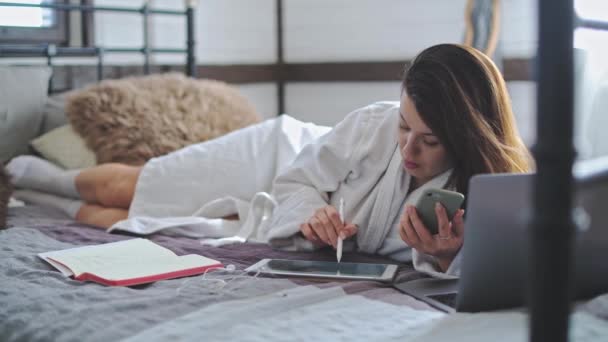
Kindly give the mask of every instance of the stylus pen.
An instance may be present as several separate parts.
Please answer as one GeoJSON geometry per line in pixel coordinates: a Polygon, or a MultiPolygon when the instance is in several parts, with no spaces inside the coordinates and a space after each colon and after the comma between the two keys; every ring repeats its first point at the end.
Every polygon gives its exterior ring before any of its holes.
{"type": "MultiPolygon", "coordinates": [[[[337,261],[340,262],[342,257],[343,240],[340,236],[340,232],[337,241],[337,248],[336,246],[337,254],[337,261]]],[[[341,197],[339,201],[339,216],[342,223],[344,224],[344,199],[341,197]]]]}

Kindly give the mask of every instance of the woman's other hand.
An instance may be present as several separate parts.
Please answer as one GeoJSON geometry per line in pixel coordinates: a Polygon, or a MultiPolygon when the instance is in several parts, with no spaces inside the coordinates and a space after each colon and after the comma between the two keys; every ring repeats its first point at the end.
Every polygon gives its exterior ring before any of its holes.
{"type": "Polygon", "coordinates": [[[432,235],[422,222],[414,206],[407,205],[400,219],[400,235],[403,241],[420,252],[434,256],[437,260],[442,271],[446,271],[463,244],[464,232],[464,219],[463,221],[464,210],[460,209],[454,216],[453,220],[450,222],[445,209],[441,204],[437,203],[435,207],[435,211],[438,221],[438,234],[432,235]]]}
{"type": "Polygon", "coordinates": [[[338,237],[345,239],[357,233],[357,226],[351,223],[344,224],[340,219],[340,216],[335,207],[329,205],[322,208],[317,209],[312,217],[306,222],[300,225],[300,230],[306,239],[319,246],[330,245],[336,249],[338,237]]]}

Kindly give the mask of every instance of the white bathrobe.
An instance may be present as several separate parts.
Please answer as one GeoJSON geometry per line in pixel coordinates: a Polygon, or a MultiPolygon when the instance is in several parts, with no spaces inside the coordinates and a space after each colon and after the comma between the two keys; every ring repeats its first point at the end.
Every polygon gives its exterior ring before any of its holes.
{"type": "MultiPolygon", "coordinates": [[[[395,224],[404,204],[413,204],[423,190],[430,187],[441,188],[445,187],[450,171],[438,176],[407,196],[410,176],[405,173],[397,142],[399,106],[398,102],[379,102],[352,112],[331,130],[327,127],[305,124],[285,115],[229,134],[221,138],[191,146],[165,156],[151,160],[145,165],[139,178],[128,219],[115,224],[110,230],[118,229],[140,234],[148,234],[162,230],[166,234],[176,234],[207,239],[207,243],[241,242],[246,241],[268,242],[286,249],[314,249],[313,245],[298,234],[300,224],[308,220],[316,210],[329,204],[337,207],[340,196],[345,200],[344,220],[358,225],[355,248],[365,253],[375,253],[386,249],[385,240],[391,231],[395,234],[395,224]],[[231,222],[220,217],[238,213],[240,220],[231,222]]],[[[415,268],[438,277],[455,277],[460,272],[457,259],[446,273],[439,272],[434,257],[418,253],[414,250],[412,254],[415,268]]],[[[408,248],[403,242],[404,251],[408,248]]]]}

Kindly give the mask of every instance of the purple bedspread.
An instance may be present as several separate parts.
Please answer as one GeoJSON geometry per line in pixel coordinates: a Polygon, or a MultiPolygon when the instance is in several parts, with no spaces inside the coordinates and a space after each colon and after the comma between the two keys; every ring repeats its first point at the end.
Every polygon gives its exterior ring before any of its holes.
{"type": "MultiPolygon", "coordinates": [[[[428,316],[443,317],[426,304],[400,292],[386,284],[368,281],[327,281],[296,278],[261,278],[218,270],[202,276],[165,280],[139,287],[109,287],[77,281],[65,277],[36,256],[40,252],[60,249],[75,245],[99,244],[129,238],[126,234],[108,234],[103,230],[77,223],[50,209],[31,206],[9,209],[8,230],[0,232],[0,341],[115,341],[132,338],[136,340],[205,340],[209,331],[199,328],[218,323],[214,334],[230,334],[236,316],[240,315],[236,322],[243,331],[261,326],[272,330],[258,329],[248,340],[266,342],[270,330],[281,340],[289,340],[293,336],[306,336],[302,340],[316,340],[331,335],[333,340],[354,331],[360,340],[386,340],[372,337],[400,329],[394,340],[409,340],[403,336],[413,336],[415,329],[427,329],[426,323],[434,324],[430,336],[443,336],[432,340],[468,340],[473,336],[495,336],[492,328],[501,327],[504,336],[525,336],[525,317],[517,312],[478,314],[456,314],[431,322],[428,316]],[[275,315],[270,314],[283,302],[282,310],[275,315]],[[247,312],[241,314],[241,303],[246,303],[247,312]],[[403,315],[403,320],[393,320],[398,315],[403,315]],[[343,309],[351,310],[347,316],[343,309]]],[[[204,246],[194,239],[155,235],[149,238],[179,254],[201,254],[235,266],[239,271],[263,258],[280,258],[334,260],[334,250],[323,250],[313,253],[299,253],[274,250],[267,245],[250,243],[218,247],[204,246]]],[[[596,336],[585,340],[604,341],[608,327],[606,323],[608,297],[600,296],[579,306],[574,319],[574,336],[596,336]]],[[[346,253],[344,261],[391,262],[378,256],[346,253]]],[[[412,269],[411,263],[400,266],[399,281],[425,277],[412,269]]],[[[426,335],[416,341],[427,340],[426,335]]],[[[240,336],[236,330],[231,336],[240,336]]]]}

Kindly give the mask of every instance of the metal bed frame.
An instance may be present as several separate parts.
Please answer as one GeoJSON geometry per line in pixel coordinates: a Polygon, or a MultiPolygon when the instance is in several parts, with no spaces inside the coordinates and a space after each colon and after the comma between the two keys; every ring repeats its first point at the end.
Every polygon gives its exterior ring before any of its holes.
{"type": "Polygon", "coordinates": [[[574,224],[571,212],[573,201],[573,191],[572,166],[576,153],[573,142],[574,79],[573,32],[575,27],[608,30],[608,22],[580,18],[575,14],[573,0],[538,0],[539,22],[539,42],[536,62],[537,96],[537,142],[532,151],[537,163],[537,175],[534,186],[534,214],[531,220],[531,264],[529,278],[529,291],[530,327],[529,336],[531,341],[568,341],[569,318],[571,302],[570,272],[574,224]]]}
{"type": "Polygon", "coordinates": [[[79,11],[83,13],[107,12],[126,13],[135,13],[143,16],[143,43],[141,48],[117,48],[96,46],[90,47],[61,47],[53,44],[35,45],[0,44],[0,57],[46,57],[48,66],[52,66],[53,57],[97,57],[97,79],[102,80],[104,64],[103,59],[105,53],[141,53],[144,57],[144,74],[150,74],[150,55],[156,53],[181,53],[186,54],[186,74],[196,78],[195,37],[194,22],[195,24],[194,11],[196,1],[185,1],[186,8],[184,11],[160,9],[154,9],[149,7],[148,1],[144,1],[144,5],[138,8],[131,7],[99,6],[78,4],[56,3],[28,4],[20,3],[0,2],[0,7],[25,7],[46,8],[64,11],[79,11]],[[152,15],[186,16],[186,32],[187,40],[185,49],[175,48],[150,48],[149,29],[149,18],[152,15]]]}

